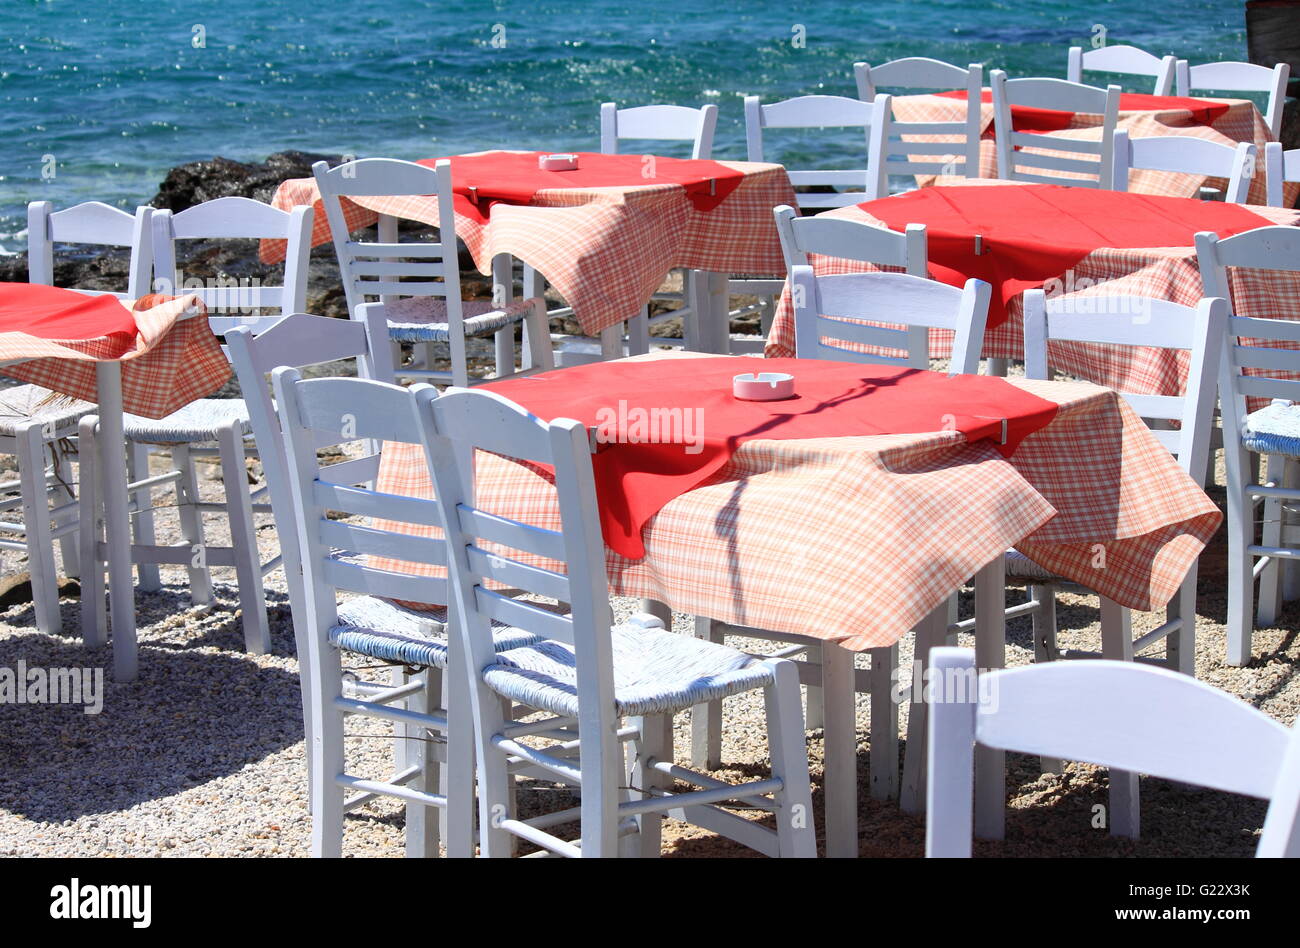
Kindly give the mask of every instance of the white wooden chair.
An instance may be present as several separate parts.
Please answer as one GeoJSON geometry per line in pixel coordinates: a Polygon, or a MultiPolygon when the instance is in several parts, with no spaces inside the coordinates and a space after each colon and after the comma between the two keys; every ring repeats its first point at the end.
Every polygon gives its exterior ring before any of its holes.
{"type": "MultiPolygon", "coordinates": [[[[280,556],[263,563],[258,549],[254,512],[267,511],[266,486],[249,491],[246,458],[257,453],[248,405],[243,398],[204,398],[191,403],[159,420],[126,413],[122,426],[130,448],[129,512],[134,515],[132,560],[137,564],[141,589],[160,589],[159,564],[186,568],[192,601],[197,605],[212,601],[211,566],[235,568],[246,648],[257,655],[271,648],[262,577],[281,564],[280,556]],[[179,544],[157,545],[154,531],[153,490],[173,484],[183,540],[179,544]],[[200,500],[194,458],[218,457],[226,496],[220,501],[200,500]],[[219,514],[228,520],[232,541],[229,547],[209,545],[205,539],[203,514],[219,514]],[[155,475],[149,467],[152,451],[163,448],[170,452],[169,470],[155,475]]],[[[305,304],[312,208],[303,206],[287,212],[247,198],[225,197],[178,212],[155,211],[151,220],[157,291],[170,294],[193,293],[209,307],[209,327],[218,336],[239,325],[259,334],[285,315],[284,307],[305,304]],[[195,286],[177,274],[175,241],[197,239],[280,239],[289,242],[283,286],[195,286]],[[234,310],[244,315],[220,315],[234,310]]],[[[82,544],[82,572],[92,590],[99,590],[106,562],[95,555],[95,543],[82,544]]],[[[99,536],[103,499],[83,490],[80,517],[99,536]]],[[[83,432],[82,443],[94,447],[94,432],[83,432]]]]}
{"type": "MultiPolygon", "coordinates": [[[[469,375],[466,339],[493,336],[497,379],[553,368],[554,364],[544,302],[538,297],[508,302],[499,308],[493,301],[467,301],[462,298],[456,236],[450,161],[442,160],[433,168],[394,159],[373,158],[349,162],[330,169],[325,161],[312,166],[332,234],[351,318],[360,318],[362,306],[379,307],[387,319],[394,344],[424,345],[424,361],[396,367],[398,376],[466,386],[480,380],[469,375]],[[348,231],[340,200],[346,196],[439,196],[439,240],[435,242],[399,242],[397,218],[381,214],[376,241],[355,239],[348,231]],[[433,369],[433,343],[449,346],[451,371],[433,369]],[[514,369],[515,327],[524,324],[523,367],[514,369]]],[[[497,286],[511,284],[508,272],[496,280],[497,286]]],[[[498,258],[508,266],[509,257],[498,258]]]]}
{"type": "MultiPolygon", "coordinates": [[[[888,195],[887,156],[892,125],[891,97],[881,93],[870,102],[839,96],[815,95],[798,97],[764,105],[756,95],[744,99],[748,161],[772,161],[765,150],[764,135],[766,129],[848,128],[858,130],[863,136],[865,168],[858,170],[788,170],[789,179],[796,188],[813,187],[819,190],[795,193],[799,208],[809,212],[864,202],[888,195]],[[831,194],[821,190],[830,186],[831,194]]],[[[775,299],[784,289],[785,279],[758,275],[736,275],[727,282],[728,295],[752,295],[759,298],[757,304],[730,312],[729,320],[755,311],[760,313],[760,333],[758,338],[739,336],[730,339],[729,351],[736,353],[761,351],[775,312],[775,299]]]]}
{"type": "Polygon", "coordinates": [[[1002,70],[993,70],[990,75],[993,102],[998,172],[1000,178],[1042,183],[1110,189],[1113,181],[1114,141],[1121,91],[1119,85],[1110,85],[1105,90],[1064,80],[1031,78],[1010,80],[1002,70]],[[1015,131],[1012,118],[1016,106],[1102,115],[1100,140],[1085,140],[1015,131]],[[1050,172],[1061,172],[1083,177],[1064,177],[1050,172]]]}
{"type": "MultiPolygon", "coordinates": [[[[1153,425],[1153,435],[1176,456],[1179,466],[1199,483],[1204,481],[1213,426],[1217,369],[1227,318],[1226,301],[1205,298],[1195,309],[1163,300],[1122,296],[1048,300],[1041,289],[1024,293],[1024,345],[1026,378],[1050,380],[1050,351],[1084,344],[1188,350],[1191,359],[1183,396],[1165,396],[1119,393],[1142,418],[1153,425]]],[[[1056,595],[1060,589],[1090,592],[1077,584],[1070,583],[1013,549],[1004,558],[1008,582],[1028,586],[1028,601],[1005,609],[1005,617],[1032,616],[1035,662],[1096,657],[1134,662],[1136,654],[1164,642],[1164,658],[1142,656],[1139,661],[1156,663],[1186,675],[1195,676],[1196,566],[1192,566],[1167,610],[1166,622],[1134,639],[1131,627],[1131,611],[1104,597],[1100,597],[1102,653],[1060,649],[1057,644],[1056,595]]],[[[1139,821],[1137,774],[1112,771],[1110,778],[1111,832],[1137,838],[1139,821]]],[[[974,630],[976,618],[949,624],[948,633],[974,630]]],[[[1059,770],[1059,760],[1043,759],[1044,771],[1059,770]]]]}
{"type": "Polygon", "coordinates": [[[972,64],[966,68],[923,57],[912,57],[891,61],[874,67],[864,62],[855,63],[853,68],[859,99],[872,102],[881,86],[892,89],[941,91],[961,89],[966,91],[967,114],[964,121],[920,123],[891,122],[891,133],[886,148],[886,175],[960,175],[970,178],[979,178],[983,68],[980,64],[972,64]],[[915,156],[935,156],[928,159],[915,156]]]}
{"type": "MultiPolygon", "coordinates": [[[[16,456],[18,478],[0,483],[0,515],[20,511],[22,520],[0,519],[0,548],[27,554],[36,629],[54,634],[62,630],[54,545],[59,545],[64,572],[72,578],[80,575],[78,506],[72,489],[75,480],[65,440],[76,436],[79,421],[95,412],[95,404],[62,396],[36,385],[24,384],[0,389],[0,452],[16,456]]],[[[125,293],[107,293],[123,299],[135,299],[146,292],[151,264],[149,223],[153,208],[138,207],[134,215],[98,202],[87,202],[55,212],[49,201],[37,201],[28,207],[28,276],[31,283],[54,285],[54,245],[58,243],[131,247],[128,282],[125,293]]],[[[89,296],[108,292],[78,289],[89,296]]]]}
{"type": "MultiPolygon", "coordinates": [[[[1253,585],[1256,578],[1260,581],[1258,622],[1263,626],[1275,624],[1282,602],[1282,565],[1300,555],[1300,551],[1291,547],[1293,528],[1284,523],[1284,502],[1300,496],[1299,443],[1289,440],[1297,410],[1288,403],[1300,400],[1300,382],[1269,378],[1271,372],[1300,373],[1300,325],[1284,320],[1230,317],[1219,385],[1227,475],[1228,571],[1229,578],[1226,663],[1245,666],[1251,659],[1253,585]],[[1247,415],[1245,397],[1285,400],[1247,415]],[[1268,458],[1262,487],[1252,474],[1251,454],[1268,458]],[[1262,544],[1254,544],[1256,507],[1263,503],[1262,544]],[[1259,341],[1259,347],[1239,345],[1238,336],[1259,341]]],[[[1220,240],[1212,233],[1196,234],[1198,262],[1206,293],[1231,300],[1227,267],[1300,271],[1300,232],[1289,226],[1263,227],[1220,240]]]]}
{"type": "Polygon", "coordinates": [[[462,639],[477,742],[482,855],[506,855],[511,836],[524,839],[550,852],[567,856],[659,855],[662,816],[697,824],[772,856],[814,856],[815,846],[797,671],[792,662],[756,657],[663,629],[656,618],[642,615],[615,627],[610,605],[587,429],[571,419],[546,424],[493,392],[453,390],[439,398],[426,389],[416,395],[429,429],[426,444],[448,538],[457,632],[462,639]],[[772,777],[737,786],[674,764],[672,715],[700,701],[758,689],[765,691],[772,777]],[[474,506],[473,455],[478,450],[552,467],[563,529],[556,531],[488,514],[474,506]],[[581,806],[526,820],[507,818],[511,763],[532,765],[581,788],[581,806]],[[537,635],[537,643],[494,653],[490,627],[493,620],[537,635]],[[490,590],[493,582],[569,605],[566,616],[490,590]],[[730,800],[773,812],[774,830],[715,806],[730,800]],[[503,712],[503,698],[550,715],[522,725],[503,712]],[[576,819],[582,826],[577,846],[549,830],[576,819]],[[690,784],[691,791],[670,792],[675,781],[690,784]],[[623,743],[630,743],[630,773],[625,768],[623,743]],[[623,849],[618,838],[636,832],[623,849]]]}
{"type": "Polygon", "coordinates": [[[1171,54],[1159,57],[1131,45],[1115,45],[1087,50],[1076,46],[1069,49],[1067,63],[1067,80],[1074,83],[1083,83],[1083,71],[1155,77],[1152,94],[1159,96],[1169,96],[1174,88],[1176,57],[1171,54]]]}
{"type": "MultiPolygon", "coordinates": [[[[306,640],[300,656],[311,739],[308,743],[313,856],[341,856],[344,815],[381,794],[406,801],[406,853],[418,857],[438,855],[439,819],[428,807],[447,810],[445,846],[448,856],[473,856],[473,768],[472,727],[464,672],[443,676],[459,640],[446,634],[446,610],[424,611],[397,605],[392,600],[449,600],[446,580],[366,566],[366,555],[395,556],[416,564],[446,565],[446,543],[440,538],[420,538],[375,525],[374,519],[429,527],[441,524],[438,508],[433,501],[378,493],[366,485],[375,471],[370,458],[321,467],[317,451],[331,442],[340,445],[359,440],[421,443],[425,431],[411,390],[380,381],[334,377],[302,380],[297,369],[282,366],[272,373],[279,429],[283,440],[304,592],[301,613],[295,615],[295,631],[306,640]],[[385,780],[363,778],[347,772],[344,727],[348,714],[390,721],[398,725],[399,754],[395,771],[385,780]],[[341,654],[344,650],[393,667],[391,685],[357,681],[346,688],[341,654]],[[333,518],[341,514],[371,518],[365,523],[333,518]],[[339,592],[357,595],[341,601],[339,592]]],[[[502,644],[515,646],[532,640],[526,633],[507,629],[502,644]]]]}
{"type": "Polygon", "coordinates": [[[1293,182],[1300,182],[1300,148],[1284,151],[1282,144],[1278,142],[1270,142],[1265,144],[1266,203],[1277,208],[1285,206],[1283,190],[1284,183],[1293,182]]]}
{"type": "MultiPolygon", "coordinates": [[[[710,103],[698,108],[660,104],[619,109],[614,102],[605,102],[600,108],[600,151],[605,154],[618,154],[620,141],[631,140],[690,143],[690,159],[710,159],[717,120],[717,106],[710,103]]],[[[682,320],[682,337],[655,336],[655,345],[692,346],[696,341],[698,309],[694,293],[694,276],[691,270],[681,269],[682,292],[656,292],[651,299],[674,302],[679,305],[671,311],[650,318],[648,305],[627,321],[627,338],[617,340],[620,354],[636,355],[648,352],[650,345],[650,326],[675,317],[682,320]]],[[[577,364],[599,358],[592,351],[587,359],[566,354],[561,360],[566,364],[577,364]]],[[[567,307],[549,312],[550,317],[571,315],[571,308],[567,307]]],[[[569,345],[570,352],[577,356],[579,343],[573,340],[569,345]]],[[[524,267],[525,285],[529,282],[530,268],[524,267]]],[[[611,355],[602,349],[600,357],[605,359],[611,355]]]]}
{"type": "Polygon", "coordinates": [[[1245,203],[1255,173],[1257,149],[1252,142],[1241,142],[1234,147],[1202,139],[1183,136],[1159,136],[1130,139],[1126,130],[1117,130],[1114,139],[1114,191],[1128,191],[1130,169],[1169,171],[1229,179],[1223,200],[1235,203],[1245,203]]]}
{"type": "MultiPolygon", "coordinates": [[[[930,652],[934,688],[929,717],[926,857],[970,857],[973,826],[981,822],[973,804],[975,745],[998,750],[1064,757],[1271,801],[1255,855],[1262,857],[1300,857],[1300,725],[1289,728],[1232,695],[1172,671],[1119,662],[1060,663],[979,673],[972,650],[942,647],[930,652]]],[[[1003,807],[1001,799],[984,805],[1003,807]]]]}
{"type": "MultiPolygon", "coordinates": [[[[310,665],[310,630],[305,626],[306,599],[300,566],[302,556],[291,490],[292,469],[285,454],[284,439],[270,389],[270,373],[279,366],[302,368],[330,363],[334,370],[346,373],[347,367],[332,364],[351,362],[357,376],[390,383],[394,375],[387,327],[375,313],[368,311],[360,320],[343,320],[297,313],[284,317],[256,336],[249,326],[236,326],[226,333],[229,353],[247,409],[275,522],[294,626],[296,650],[301,669],[305,735],[310,748],[315,708],[312,689],[319,684],[319,670],[310,665]]],[[[369,454],[350,458],[330,468],[332,478],[347,474],[356,483],[372,483],[378,475],[378,445],[372,445],[369,454]]]]}
{"type": "Polygon", "coordinates": [[[1282,62],[1271,68],[1246,62],[1219,62],[1190,66],[1187,60],[1178,60],[1176,68],[1176,86],[1178,96],[1190,96],[1196,91],[1246,91],[1267,93],[1268,97],[1264,115],[1271,137],[1276,140],[1280,133],[1287,86],[1290,76],[1290,65],[1282,62]]]}

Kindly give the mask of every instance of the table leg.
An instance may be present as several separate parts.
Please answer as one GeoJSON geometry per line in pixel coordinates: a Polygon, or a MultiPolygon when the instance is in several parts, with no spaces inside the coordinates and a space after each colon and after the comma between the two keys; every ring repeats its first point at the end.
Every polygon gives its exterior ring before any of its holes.
{"type": "Polygon", "coordinates": [[[709,271],[692,271],[692,278],[689,282],[692,308],[695,314],[695,323],[692,333],[687,333],[688,339],[687,348],[696,351],[725,354],[729,352],[729,298],[727,292],[727,274],[709,271]]]}
{"type": "Polygon", "coordinates": [[[99,405],[98,469],[104,514],[114,672],[114,679],[119,682],[135,680],[138,670],[134,594],[129,526],[127,469],[123,430],[121,364],[114,361],[96,363],[97,396],[99,405]]]}
{"type": "MultiPolygon", "coordinates": [[[[1003,557],[999,555],[976,574],[975,581],[976,638],[976,666],[980,673],[1005,667],[1005,570],[1003,557]]],[[[976,745],[975,753],[975,836],[984,839],[1000,839],[1004,838],[1006,797],[1005,751],[976,745]]]]}
{"type": "Polygon", "coordinates": [[[832,858],[857,857],[858,851],[856,732],[854,689],[854,653],[832,642],[822,644],[822,685],[824,709],[824,749],[823,753],[826,855],[832,858]]]}

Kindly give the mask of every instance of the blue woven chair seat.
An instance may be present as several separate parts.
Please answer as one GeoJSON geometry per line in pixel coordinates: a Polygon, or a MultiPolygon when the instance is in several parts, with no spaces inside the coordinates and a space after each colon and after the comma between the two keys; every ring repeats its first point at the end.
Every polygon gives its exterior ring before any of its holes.
{"type": "MultiPolygon", "coordinates": [[[[447,305],[444,299],[429,297],[411,297],[385,304],[384,311],[388,324],[390,338],[395,341],[408,343],[449,342],[450,333],[447,317],[447,305]]],[[[463,301],[462,306],[464,334],[468,337],[491,335],[506,326],[521,322],[538,300],[532,298],[512,302],[502,309],[496,309],[491,301],[463,301]]]]}
{"type": "Polygon", "coordinates": [[[1007,577],[1024,580],[1064,581],[1058,574],[1041,566],[1034,561],[1017,550],[1011,548],[1004,556],[1004,566],[1007,577]]]}
{"type": "Polygon", "coordinates": [[[248,409],[242,398],[226,399],[199,399],[160,419],[152,419],[128,413],[124,415],[124,432],[127,439],[132,441],[167,444],[172,443],[180,444],[213,441],[217,439],[219,430],[236,421],[241,433],[246,435],[252,432],[248,409]]]}
{"type": "MultiPolygon", "coordinates": [[[[618,713],[627,716],[670,713],[767,685],[774,679],[770,668],[757,659],[726,646],[656,628],[649,629],[628,624],[612,628],[614,689],[618,713]]],[[[532,645],[500,652],[496,662],[483,669],[483,681],[497,693],[519,703],[560,715],[578,715],[577,674],[572,646],[552,640],[544,640],[532,645]]]]}
{"type": "Polygon", "coordinates": [[[31,421],[37,421],[43,424],[52,424],[57,429],[75,423],[84,415],[93,413],[98,409],[95,404],[58,393],[36,385],[25,384],[6,388],[0,390],[0,436],[13,437],[19,425],[31,421]]]}
{"type": "Polygon", "coordinates": [[[1300,457],[1300,405],[1294,405],[1284,400],[1276,400],[1271,404],[1248,415],[1243,436],[1243,444],[1248,450],[1262,454],[1274,454],[1300,457]]]}
{"type": "MultiPolygon", "coordinates": [[[[359,597],[347,601],[338,607],[338,623],[328,632],[328,639],[335,647],[386,661],[422,666],[445,668],[447,664],[446,609],[420,610],[375,597],[359,597]]],[[[518,648],[539,641],[537,636],[519,629],[503,626],[494,626],[494,636],[498,650],[518,648]]]]}

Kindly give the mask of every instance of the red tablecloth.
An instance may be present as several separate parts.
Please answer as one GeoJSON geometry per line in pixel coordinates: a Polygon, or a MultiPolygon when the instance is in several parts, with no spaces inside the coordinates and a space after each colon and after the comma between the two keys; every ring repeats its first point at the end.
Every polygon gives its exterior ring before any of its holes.
{"type": "Polygon", "coordinates": [[[99,295],[91,296],[58,287],[26,283],[0,283],[0,333],[22,332],[44,340],[61,340],[110,336],[134,337],[136,330],[134,314],[115,297],[99,295]]]}
{"type": "MultiPolygon", "coordinates": [[[[567,171],[540,170],[537,163],[540,152],[498,152],[450,157],[457,211],[485,223],[491,205],[498,202],[519,205],[531,204],[538,191],[563,188],[598,188],[661,184],[679,184],[698,211],[712,211],[738,187],[745,173],[710,160],[689,160],[631,154],[577,153],[578,168],[567,171]]],[[[432,167],[441,159],[426,159],[417,163],[432,167]]]]}
{"type": "MultiPolygon", "coordinates": [[[[1120,112],[1187,111],[1196,124],[1209,125],[1229,111],[1230,103],[1191,97],[1161,96],[1149,94],[1127,93],[1121,95],[1120,112]]],[[[1012,122],[1017,131],[1057,131],[1070,128],[1076,114],[1070,111],[1012,105],[1012,122]]],[[[965,90],[954,90],[935,94],[942,97],[964,100],[968,97],[965,90]]],[[[984,89],[981,93],[981,103],[992,103],[992,89],[984,89]]]]}
{"type": "Polygon", "coordinates": [[[931,187],[860,204],[861,210],[901,233],[911,222],[927,225],[930,271],[937,280],[959,287],[972,277],[987,281],[994,287],[988,322],[991,329],[1006,321],[1008,303],[1026,289],[1041,287],[1046,280],[1062,275],[1095,250],[1107,248],[1191,247],[1196,232],[1213,231],[1224,237],[1274,223],[1241,205],[1049,185],[1029,185],[1020,187],[931,187]],[[983,252],[977,256],[974,236],[981,235],[983,252]]]}
{"type": "Polygon", "coordinates": [[[1002,379],[985,376],[956,376],[905,368],[802,359],[776,359],[753,363],[753,370],[794,374],[797,394],[789,400],[762,402],[739,400],[732,393],[732,377],[748,367],[729,357],[690,360],[672,359],[590,364],[482,386],[513,400],[544,420],[571,417],[593,429],[598,448],[592,460],[606,545],[630,559],[644,556],[640,530],[668,502],[704,483],[730,461],[738,447],[750,440],[792,440],[947,431],[961,432],[969,443],[989,438],[999,442],[1002,455],[1010,456],[1024,437],[1048,424],[1056,413],[1056,404],[1014,387],[1002,379]]]}

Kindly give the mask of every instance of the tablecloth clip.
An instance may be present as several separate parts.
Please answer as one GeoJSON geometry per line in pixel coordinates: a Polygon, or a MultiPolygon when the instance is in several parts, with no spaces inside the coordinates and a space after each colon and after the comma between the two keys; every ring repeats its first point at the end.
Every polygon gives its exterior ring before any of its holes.
{"type": "Polygon", "coordinates": [[[477,206],[479,198],[477,186],[471,185],[467,187],[469,200],[477,206]]]}
{"type": "Polygon", "coordinates": [[[711,197],[716,196],[716,178],[709,178],[709,194],[711,197]]]}
{"type": "Polygon", "coordinates": [[[978,234],[974,236],[974,254],[977,256],[985,254],[984,241],[983,236],[978,234]]]}

